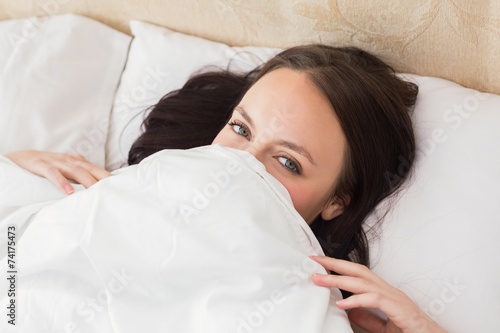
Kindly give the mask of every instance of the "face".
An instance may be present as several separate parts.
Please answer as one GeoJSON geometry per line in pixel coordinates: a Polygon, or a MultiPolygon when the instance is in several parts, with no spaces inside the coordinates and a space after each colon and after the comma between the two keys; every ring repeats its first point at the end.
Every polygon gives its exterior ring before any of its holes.
{"type": "Polygon", "coordinates": [[[333,109],[327,99],[304,73],[284,68],[280,68],[265,75],[252,86],[235,109],[229,122],[218,134],[213,143],[250,152],[264,165],[268,173],[272,175],[288,190],[296,210],[310,225],[320,214],[326,221],[342,214],[342,207],[337,199],[331,197],[344,162],[345,138],[333,109]]]}

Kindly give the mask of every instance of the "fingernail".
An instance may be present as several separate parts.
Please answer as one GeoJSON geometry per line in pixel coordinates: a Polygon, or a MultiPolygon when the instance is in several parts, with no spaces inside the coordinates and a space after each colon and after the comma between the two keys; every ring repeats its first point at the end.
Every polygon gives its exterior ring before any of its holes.
{"type": "Polygon", "coordinates": [[[65,188],[65,192],[68,194],[72,194],[74,191],[73,187],[70,185],[66,185],[65,188]]]}
{"type": "Polygon", "coordinates": [[[314,273],[310,276],[313,277],[320,278],[326,276],[323,274],[318,273],[314,273]]]}

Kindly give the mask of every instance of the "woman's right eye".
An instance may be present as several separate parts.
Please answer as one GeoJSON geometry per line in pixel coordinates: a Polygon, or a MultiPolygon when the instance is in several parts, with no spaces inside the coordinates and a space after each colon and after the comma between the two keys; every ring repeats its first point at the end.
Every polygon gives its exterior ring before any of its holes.
{"type": "Polygon", "coordinates": [[[241,123],[234,121],[232,121],[227,124],[232,127],[233,131],[239,135],[244,136],[242,137],[248,138],[249,134],[249,132],[245,125],[241,123]]]}

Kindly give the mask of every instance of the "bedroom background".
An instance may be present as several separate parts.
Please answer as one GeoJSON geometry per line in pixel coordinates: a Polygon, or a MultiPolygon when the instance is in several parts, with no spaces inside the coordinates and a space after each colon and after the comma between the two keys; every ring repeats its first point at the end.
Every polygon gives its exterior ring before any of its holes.
{"type": "Polygon", "coordinates": [[[104,1],[92,0],[28,0],[22,1],[0,0],[0,19],[16,18],[34,15],[41,16],[74,13],[93,18],[121,31],[129,34],[128,20],[135,19],[169,27],[174,30],[233,45],[245,45],[285,47],[300,43],[319,42],[357,46],[371,51],[387,60],[400,71],[445,78],[465,86],[488,92],[500,93],[500,63],[495,60],[500,48],[500,3],[493,0],[481,0],[477,1],[455,0],[384,1],[312,0],[275,1],[213,0],[209,1],[197,0],[104,1]]]}
{"type": "MultiPolygon", "coordinates": [[[[311,42],[358,46],[381,57],[420,85],[420,95],[414,115],[419,152],[414,178],[392,204],[393,208],[374,237],[371,246],[374,271],[407,293],[436,320],[451,332],[500,332],[500,246],[498,242],[500,235],[500,130],[500,5],[497,1],[436,0],[400,1],[297,0],[255,1],[234,0],[110,1],[84,0],[0,0],[0,20],[12,20],[0,25],[0,57],[3,74],[0,78],[0,128],[3,134],[16,127],[15,119],[38,119],[32,115],[35,107],[39,116],[51,110],[52,120],[80,100],[80,106],[74,106],[66,119],[47,124],[49,129],[71,122],[60,135],[67,138],[64,146],[89,152],[88,158],[112,170],[123,165],[126,152],[139,129],[141,112],[168,91],[179,87],[189,74],[207,64],[225,65],[234,59],[245,68],[256,65],[280,48],[311,42]],[[44,67],[44,73],[69,80],[71,87],[78,84],[78,89],[65,89],[65,99],[61,99],[61,87],[54,83],[53,89],[34,94],[43,81],[32,70],[41,66],[35,60],[37,54],[50,55],[52,65],[44,67]],[[14,64],[7,62],[13,38],[28,41],[14,64]],[[144,85],[148,76],[149,95],[129,105],[125,98],[144,85]],[[24,84],[31,104],[22,104],[12,88],[24,84]],[[63,15],[68,13],[76,14],[104,23],[106,27],[91,21],[63,15]],[[60,65],[65,59],[72,63],[72,73],[60,65]],[[81,98],[82,90],[94,95],[95,99],[81,98]],[[36,19],[31,16],[49,16],[54,19],[36,19]],[[90,151],[83,143],[92,142],[90,151]],[[85,132],[78,137],[75,128],[85,132]],[[109,74],[103,80],[100,73],[109,74]]],[[[32,142],[36,139],[41,148],[65,150],[59,139],[51,140],[40,133],[38,124],[29,130],[14,133],[12,140],[32,142]]],[[[5,142],[0,144],[0,154],[11,148],[5,142]]]]}

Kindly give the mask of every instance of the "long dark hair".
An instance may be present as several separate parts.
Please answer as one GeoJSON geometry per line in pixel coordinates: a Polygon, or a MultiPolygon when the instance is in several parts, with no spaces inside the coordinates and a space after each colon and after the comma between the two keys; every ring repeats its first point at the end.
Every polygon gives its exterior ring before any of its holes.
{"type": "Polygon", "coordinates": [[[234,73],[227,71],[218,70],[216,71],[202,72],[190,78],[181,89],[166,94],[150,110],[142,125],[143,133],[133,144],[129,152],[128,159],[128,165],[136,164],[149,155],[164,149],[187,149],[211,144],[217,134],[227,122],[244,91],[248,89],[256,74],[255,70],[248,73],[234,73]]]}
{"type": "Polygon", "coordinates": [[[415,140],[409,110],[414,105],[418,92],[418,87],[397,77],[393,69],[378,58],[357,48],[336,48],[320,45],[293,48],[278,55],[264,66],[256,79],[278,68],[287,68],[307,73],[310,79],[329,100],[339,120],[347,142],[343,169],[332,197],[340,201],[344,207],[343,213],[329,222],[318,217],[311,226],[326,253],[333,256],[369,265],[369,257],[367,240],[362,225],[366,217],[381,201],[399,188],[408,175],[415,156],[415,140]]]}
{"type": "Polygon", "coordinates": [[[332,196],[343,204],[344,210],[341,215],[327,222],[319,217],[312,223],[311,227],[327,255],[369,265],[368,243],[363,227],[364,220],[382,200],[397,190],[408,176],[415,156],[415,140],[409,112],[416,99],[418,88],[415,84],[401,80],[390,66],[371,54],[356,48],[333,47],[322,45],[308,45],[291,48],[280,53],[261,67],[249,73],[240,74],[223,71],[204,73],[192,77],[181,89],[168,94],[153,108],[143,123],[144,132],[133,145],[129,155],[129,164],[134,164],[156,151],[168,148],[189,148],[210,144],[229,118],[234,108],[251,85],[264,75],[278,68],[287,68],[305,73],[330,102],[342,127],[347,143],[343,169],[332,196]]]}

